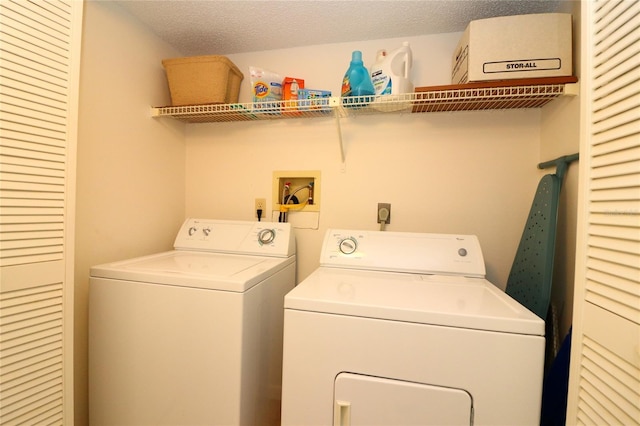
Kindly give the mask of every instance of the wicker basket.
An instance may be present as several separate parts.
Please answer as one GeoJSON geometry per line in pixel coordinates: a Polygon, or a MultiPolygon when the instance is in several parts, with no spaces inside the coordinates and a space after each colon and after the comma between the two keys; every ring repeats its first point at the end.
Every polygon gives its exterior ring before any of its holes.
{"type": "Polygon", "coordinates": [[[245,75],[225,56],[212,56],[200,56],[183,58],[165,59],[162,63],[166,71],[172,103],[173,106],[205,104],[238,103],[240,85],[245,75]]]}

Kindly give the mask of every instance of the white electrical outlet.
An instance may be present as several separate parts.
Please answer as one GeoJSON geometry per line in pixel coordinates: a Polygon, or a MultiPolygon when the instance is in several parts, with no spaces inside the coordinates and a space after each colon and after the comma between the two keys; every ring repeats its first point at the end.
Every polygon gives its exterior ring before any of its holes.
{"type": "Polygon", "coordinates": [[[258,212],[260,209],[261,213],[262,218],[266,216],[266,199],[264,198],[256,198],[255,200],[255,204],[254,213],[255,217],[258,217],[258,212]]]}

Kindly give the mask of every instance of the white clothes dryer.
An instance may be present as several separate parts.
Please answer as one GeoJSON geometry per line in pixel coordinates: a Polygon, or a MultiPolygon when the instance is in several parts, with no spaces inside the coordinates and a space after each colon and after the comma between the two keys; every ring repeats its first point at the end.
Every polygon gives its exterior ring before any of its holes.
{"type": "Polygon", "coordinates": [[[479,242],[475,236],[347,230],[329,230],[324,240],[319,268],[285,296],[282,424],[286,426],[328,425],[539,425],[545,345],[543,321],[484,278],[485,266],[479,242]]]}
{"type": "Polygon", "coordinates": [[[89,423],[96,425],[279,425],[281,385],[283,306],[284,295],[294,287],[296,260],[294,235],[289,223],[276,223],[187,219],[179,231],[172,251],[96,266],[91,269],[89,303],[89,423]]]}

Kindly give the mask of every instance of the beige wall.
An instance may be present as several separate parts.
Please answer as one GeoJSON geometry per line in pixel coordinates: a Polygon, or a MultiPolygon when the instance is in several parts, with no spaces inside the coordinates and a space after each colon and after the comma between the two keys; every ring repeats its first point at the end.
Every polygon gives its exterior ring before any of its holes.
{"type": "MultiPolygon", "coordinates": [[[[569,167],[565,175],[561,192],[558,216],[558,226],[552,295],[552,304],[557,311],[558,333],[560,342],[567,333],[572,322],[575,269],[578,190],[578,163],[574,162],[569,167]]],[[[578,96],[560,98],[543,109],[542,122],[542,136],[540,150],[540,157],[542,161],[551,160],[560,156],[573,154],[579,152],[580,118],[580,101],[578,96]]],[[[573,17],[574,63],[574,75],[579,77],[580,49],[580,1],[563,3],[564,13],[572,13],[573,17]]],[[[544,173],[552,173],[556,170],[552,168],[544,171],[544,173]]]]}
{"type": "Polygon", "coordinates": [[[478,234],[484,251],[489,277],[503,289],[539,176],[536,169],[539,147],[539,113],[516,111],[472,113],[361,117],[342,124],[347,159],[344,172],[341,165],[335,124],[332,119],[241,124],[189,126],[187,142],[187,216],[253,220],[254,197],[267,197],[269,208],[273,170],[321,170],[320,228],[316,230],[297,229],[298,257],[298,280],[302,279],[317,267],[320,247],[326,228],[377,229],[376,208],[378,202],[391,202],[391,224],[386,227],[390,231],[403,231],[478,234]]]}
{"type": "MultiPolygon", "coordinates": [[[[378,201],[392,204],[389,231],[413,231],[478,234],[483,248],[489,278],[503,289],[540,174],[536,167],[540,154],[540,109],[452,113],[375,115],[343,119],[341,125],[347,164],[341,164],[337,129],[334,118],[320,118],[268,122],[188,125],[186,142],[186,210],[188,216],[252,220],[255,197],[266,197],[271,208],[272,172],[279,170],[321,170],[320,226],[318,230],[297,230],[298,254],[298,280],[302,279],[317,267],[320,247],[325,230],[330,227],[377,229],[376,208],[378,201]]],[[[339,91],[342,77],[349,64],[352,50],[362,49],[365,65],[371,65],[377,49],[398,47],[404,39],[315,46],[297,49],[229,55],[246,75],[241,90],[241,100],[250,100],[248,66],[260,66],[288,76],[304,78],[306,87],[339,91]]],[[[450,57],[460,33],[408,38],[414,53],[414,83],[418,86],[449,84],[450,57]]]]}
{"type": "Polygon", "coordinates": [[[75,290],[75,397],[76,424],[87,425],[87,309],[89,268],[95,264],[170,249],[173,241],[173,234],[184,218],[184,126],[149,118],[149,106],[153,104],[168,104],[165,76],[160,59],[177,54],[168,45],[161,43],[115,6],[107,3],[90,1],[85,4],[80,95],[80,108],[78,146],[75,290]]]}
{"type": "MultiPolygon", "coordinates": [[[[273,170],[320,170],[322,191],[319,230],[297,229],[299,281],[316,268],[324,231],[330,227],[377,229],[375,210],[378,202],[392,203],[391,231],[441,232],[478,234],[484,251],[488,278],[503,289],[540,175],[537,163],[550,157],[571,153],[577,145],[578,124],[573,101],[565,98],[542,110],[527,110],[366,116],[341,120],[346,162],[341,164],[336,122],[331,118],[242,123],[185,125],[170,119],[150,119],[149,105],[168,105],[168,92],[160,59],[179,55],[116,7],[103,2],[87,2],[85,14],[78,163],[78,189],[76,267],[76,424],[87,424],[87,306],[89,269],[91,265],[169,249],[179,225],[186,216],[253,220],[254,198],[266,198],[270,209],[273,170]]],[[[240,101],[250,101],[248,66],[262,66],[285,75],[304,78],[309,88],[328,89],[337,94],[352,51],[360,48],[369,67],[378,48],[395,49],[404,39],[338,44],[229,56],[245,74],[240,101]]],[[[414,51],[414,83],[419,86],[449,83],[449,58],[460,33],[408,38],[414,51]]],[[[560,222],[572,233],[574,205],[571,201],[560,222]]],[[[563,192],[571,198],[578,184],[571,169],[563,192]]],[[[572,263],[572,249],[559,249],[560,253],[572,263]]],[[[566,244],[573,247],[570,235],[566,244]]]]}

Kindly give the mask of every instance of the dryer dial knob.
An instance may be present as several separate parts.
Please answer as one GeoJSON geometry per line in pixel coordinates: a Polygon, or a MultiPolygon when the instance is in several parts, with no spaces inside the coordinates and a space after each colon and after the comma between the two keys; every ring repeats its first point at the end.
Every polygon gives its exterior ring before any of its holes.
{"type": "Polygon", "coordinates": [[[352,237],[347,237],[349,238],[342,239],[339,243],[339,248],[342,253],[347,255],[352,254],[357,250],[357,241],[352,237]]]}
{"type": "Polygon", "coordinates": [[[188,231],[188,235],[191,236],[197,231],[197,228],[195,226],[191,226],[193,227],[190,227],[188,231]]]}
{"type": "Polygon", "coordinates": [[[258,234],[258,242],[262,245],[269,244],[273,242],[275,238],[275,230],[271,229],[262,229],[258,234]]]}

